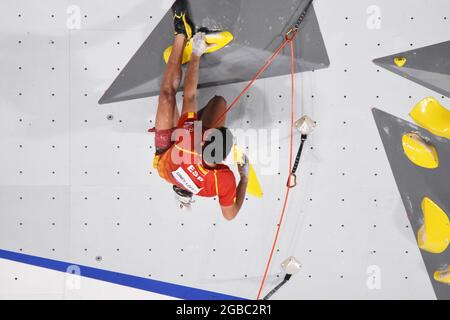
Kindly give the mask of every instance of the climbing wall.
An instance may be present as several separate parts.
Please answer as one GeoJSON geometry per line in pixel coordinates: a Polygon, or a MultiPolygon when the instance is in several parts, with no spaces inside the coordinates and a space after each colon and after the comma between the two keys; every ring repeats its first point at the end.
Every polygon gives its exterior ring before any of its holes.
{"type": "MultiPolygon", "coordinates": [[[[170,186],[160,180],[152,167],[154,137],[145,131],[154,125],[157,97],[134,100],[99,106],[98,101],[165,15],[173,1],[117,1],[7,0],[0,3],[1,12],[0,111],[0,258],[38,265],[42,269],[64,271],[67,266],[82,266],[81,275],[96,277],[102,269],[103,280],[128,285],[123,279],[140,279],[141,289],[183,298],[193,297],[186,288],[202,289],[211,297],[229,297],[256,298],[278,223],[288,171],[290,87],[289,75],[259,80],[229,115],[228,127],[258,133],[258,146],[243,143],[243,149],[251,153],[261,149],[269,154],[264,157],[252,157],[264,191],[263,199],[248,197],[237,219],[228,223],[221,216],[216,199],[197,199],[192,213],[181,212],[176,208],[170,186]],[[160,290],[162,283],[182,286],[183,294],[160,290]]],[[[342,0],[316,0],[314,7],[330,62],[329,68],[296,74],[296,118],[308,113],[318,124],[307,143],[299,172],[299,185],[292,192],[264,290],[268,292],[284,276],[279,264],[290,255],[302,261],[302,270],[272,299],[436,299],[435,294],[398,189],[372,113],[374,106],[404,120],[417,101],[433,95],[444,105],[450,106],[449,98],[379,67],[372,62],[376,58],[448,41],[450,29],[450,2],[443,0],[434,0],[432,7],[419,0],[342,0]]],[[[6,267],[0,270],[0,297],[7,297],[11,292],[22,297],[36,297],[54,289],[56,280],[64,289],[51,297],[72,297],[74,289],[58,277],[30,288],[31,275],[24,268],[6,267]]],[[[216,93],[231,101],[246,84],[235,83],[199,90],[199,104],[203,105],[216,93]]],[[[76,297],[93,297],[88,292],[76,291],[76,297]]],[[[256,15],[264,16],[264,5],[256,15]]]]}

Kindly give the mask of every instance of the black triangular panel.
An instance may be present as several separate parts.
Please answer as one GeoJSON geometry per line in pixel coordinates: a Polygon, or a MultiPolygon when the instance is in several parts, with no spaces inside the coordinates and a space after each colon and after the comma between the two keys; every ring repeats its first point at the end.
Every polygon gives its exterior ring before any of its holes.
{"type": "MultiPolygon", "coordinates": [[[[409,219],[417,240],[418,231],[422,224],[423,216],[421,204],[424,197],[429,197],[448,214],[450,210],[450,140],[438,137],[419,127],[411,123],[374,108],[373,113],[383,144],[409,219]],[[419,167],[413,164],[405,155],[402,145],[402,139],[403,135],[411,132],[418,132],[422,137],[430,142],[438,151],[440,164],[439,168],[431,170],[419,167]]],[[[450,299],[450,285],[441,283],[434,280],[433,276],[435,271],[442,269],[450,264],[450,245],[442,254],[435,254],[420,250],[437,297],[439,299],[450,299]]]]}
{"type": "MultiPolygon", "coordinates": [[[[283,41],[283,34],[295,23],[306,4],[307,0],[189,0],[192,19],[197,27],[205,27],[211,30],[227,30],[233,33],[235,39],[229,46],[217,52],[207,55],[202,58],[199,80],[199,88],[250,80],[274,51],[283,41]]],[[[165,67],[163,59],[163,51],[172,43],[173,37],[172,15],[169,11],[139,49],[100,100],[100,104],[115,102],[158,95],[161,77],[165,67]]],[[[296,40],[296,71],[298,72],[329,67],[329,61],[327,53],[313,6],[307,16],[303,23],[300,34],[296,40]]],[[[277,60],[267,69],[261,78],[290,74],[290,50],[286,47],[277,60]]]]}
{"type": "Polygon", "coordinates": [[[426,87],[450,98],[450,41],[445,42],[392,55],[374,60],[373,62],[378,65],[403,77],[426,87]],[[403,57],[407,60],[406,64],[402,67],[397,66],[394,62],[395,57],[403,57]]]}

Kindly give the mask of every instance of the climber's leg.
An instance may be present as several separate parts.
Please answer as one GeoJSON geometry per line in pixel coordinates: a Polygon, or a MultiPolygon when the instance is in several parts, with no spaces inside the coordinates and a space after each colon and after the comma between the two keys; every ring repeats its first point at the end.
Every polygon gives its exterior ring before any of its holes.
{"type": "Polygon", "coordinates": [[[158,154],[162,153],[169,148],[172,144],[171,138],[173,129],[178,125],[179,113],[176,103],[176,93],[180,84],[182,76],[181,61],[184,46],[185,46],[186,37],[181,34],[175,35],[174,44],[174,48],[166,68],[161,85],[155,124],[155,141],[156,153],[158,154]]]}
{"type": "Polygon", "coordinates": [[[156,130],[170,130],[177,126],[179,116],[179,112],[176,105],[176,98],[175,96],[180,84],[182,76],[182,71],[181,67],[183,54],[186,43],[192,37],[193,27],[189,19],[187,1],[185,0],[176,0],[172,7],[173,18],[175,39],[174,38],[173,48],[168,61],[161,85],[160,92],[159,102],[156,120],[156,130]]]}

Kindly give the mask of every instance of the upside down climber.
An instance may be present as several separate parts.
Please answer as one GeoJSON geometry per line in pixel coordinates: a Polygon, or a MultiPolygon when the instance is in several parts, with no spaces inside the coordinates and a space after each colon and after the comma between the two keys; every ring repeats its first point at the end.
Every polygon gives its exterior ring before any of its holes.
{"type": "Polygon", "coordinates": [[[245,155],[243,163],[237,165],[240,179],[237,186],[235,176],[228,166],[223,163],[232,149],[234,144],[232,132],[225,126],[226,118],[222,116],[227,108],[227,101],[221,96],[214,96],[203,109],[197,111],[197,91],[200,61],[203,54],[208,51],[209,46],[205,39],[205,33],[201,32],[194,33],[194,28],[189,18],[185,0],[177,0],[172,8],[174,19],[175,37],[161,85],[155,127],[155,141],[156,149],[154,165],[162,179],[173,185],[173,189],[181,208],[190,208],[194,195],[202,197],[217,197],[224,217],[228,220],[234,219],[241,208],[244,200],[248,182],[249,164],[245,155]],[[182,107],[180,115],[176,102],[176,93],[180,85],[182,77],[182,67],[184,51],[187,43],[192,51],[190,56],[185,77],[182,107]]]}

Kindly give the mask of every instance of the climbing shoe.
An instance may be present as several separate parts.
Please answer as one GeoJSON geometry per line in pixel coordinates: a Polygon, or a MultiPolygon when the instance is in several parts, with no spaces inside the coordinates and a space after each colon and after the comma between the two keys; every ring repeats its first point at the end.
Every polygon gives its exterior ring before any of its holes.
{"type": "Polygon", "coordinates": [[[175,31],[175,35],[181,34],[185,35],[188,42],[192,38],[193,32],[193,25],[190,20],[188,15],[188,11],[187,4],[186,0],[176,0],[172,7],[174,26],[175,31]]]}

